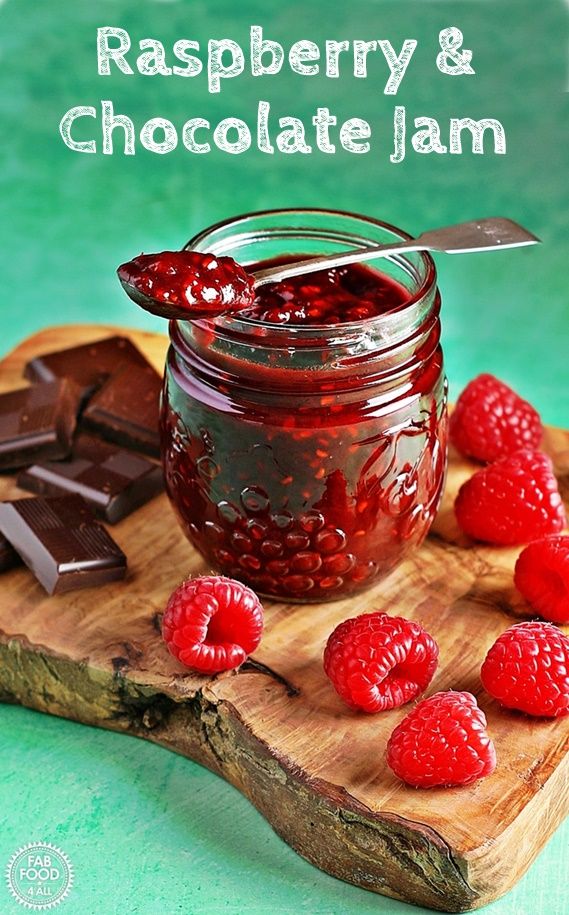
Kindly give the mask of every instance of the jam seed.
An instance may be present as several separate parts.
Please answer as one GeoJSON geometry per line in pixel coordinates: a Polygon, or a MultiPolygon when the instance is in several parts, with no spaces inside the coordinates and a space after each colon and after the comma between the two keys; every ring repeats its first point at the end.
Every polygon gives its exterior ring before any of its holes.
{"type": "Polygon", "coordinates": [[[266,563],[266,568],[267,572],[279,578],[288,574],[289,570],[289,566],[288,562],[279,560],[272,560],[266,563]]]}
{"type": "Polygon", "coordinates": [[[356,560],[354,555],[350,553],[338,553],[323,558],[323,568],[326,573],[337,576],[346,574],[348,572],[354,567],[356,560]]]}
{"type": "Polygon", "coordinates": [[[373,573],[375,568],[375,562],[370,561],[358,564],[352,572],[350,577],[355,581],[360,582],[367,580],[373,573]]]}
{"type": "Polygon", "coordinates": [[[263,521],[254,518],[247,521],[246,529],[249,536],[256,541],[260,541],[264,539],[268,532],[268,525],[263,521]]]}
{"type": "Polygon", "coordinates": [[[300,517],[300,525],[304,531],[305,531],[309,534],[315,533],[324,527],[325,521],[324,517],[320,512],[314,511],[310,511],[303,513],[300,517]]]}
{"type": "Polygon", "coordinates": [[[234,563],[235,559],[234,555],[228,551],[223,549],[215,549],[214,552],[214,556],[220,566],[225,567],[230,564],[234,563]]]}
{"type": "Polygon", "coordinates": [[[308,551],[303,552],[299,552],[292,557],[290,564],[291,571],[303,573],[312,573],[317,571],[322,565],[322,559],[319,554],[308,551]]]}
{"type": "Polygon", "coordinates": [[[310,590],[314,587],[314,583],[313,579],[305,575],[292,575],[284,577],[283,581],[283,586],[288,591],[302,593],[310,590]]]}
{"type": "Polygon", "coordinates": [[[319,531],[313,539],[314,548],[321,553],[336,553],[345,547],[347,540],[345,533],[339,528],[331,530],[327,529],[319,531]]]}
{"type": "Polygon", "coordinates": [[[286,534],[284,542],[287,548],[294,551],[305,550],[310,544],[310,539],[308,534],[298,531],[294,531],[286,534]]]}
{"type": "Polygon", "coordinates": [[[319,582],[319,587],[324,590],[331,590],[339,588],[344,584],[344,579],[339,576],[323,577],[319,582]]]}
{"type": "Polygon", "coordinates": [[[270,504],[269,499],[265,491],[261,487],[251,486],[243,489],[240,496],[241,502],[245,510],[252,514],[262,514],[268,510],[270,504]]]}
{"type": "Polygon", "coordinates": [[[252,549],[253,545],[251,539],[241,532],[236,530],[231,536],[231,544],[238,553],[249,553],[252,549]]]}
{"type": "Polygon", "coordinates": [[[276,559],[283,555],[284,548],[281,542],[277,540],[271,540],[267,539],[262,542],[260,549],[261,554],[267,558],[276,559]]]}
{"type": "Polygon", "coordinates": [[[238,562],[241,567],[248,571],[259,571],[261,568],[261,562],[259,558],[251,554],[243,554],[238,558],[238,562]]]}

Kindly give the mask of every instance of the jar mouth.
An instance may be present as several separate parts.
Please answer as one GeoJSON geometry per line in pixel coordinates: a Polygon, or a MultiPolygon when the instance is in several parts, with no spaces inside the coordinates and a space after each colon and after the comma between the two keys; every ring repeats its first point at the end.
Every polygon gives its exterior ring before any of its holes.
{"type": "MultiPolygon", "coordinates": [[[[390,233],[397,239],[412,240],[412,236],[398,227],[384,221],[354,212],[321,208],[299,207],[258,210],[222,220],[196,234],[183,246],[185,250],[193,249],[221,256],[228,254],[238,260],[238,250],[250,244],[253,239],[260,240],[273,236],[283,239],[292,238],[320,239],[343,243],[354,248],[373,247],[375,243],[361,233],[366,225],[390,233]],[[301,223],[303,217],[320,215],[358,221],[361,231],[337,230],[319,226],[312,228],[301,223]],[[272,227],[241,231],[251,220],[260,220],[272,217],[299,218],[301,224],[282,227],[272,227]],[[230,235],[225,234],[228,229],[232,229],[230,235]]],[[[204,320],[203,324],[214,324],[218,327],[240,325],[244,330],[248,327],[270,329],[271,336],[292,331],[295,335],[312,334],[325,331],[343,332],[347,333],[363,329],[379,331],[383,328],[387,331],[392,323],[399,320],[432,292],[436,282],[436,267],[433,259],[428,252],[414,252],[422,267],[422,274],[406,259],[404,254],[395,254],[376,261],[390,261],[400,267],[415,280],[417,287],[401,305],[379,315],[336,325],[328,323],[304,325],[291,322],[279,325],[236,314],[229,316],[204,320]]]]}

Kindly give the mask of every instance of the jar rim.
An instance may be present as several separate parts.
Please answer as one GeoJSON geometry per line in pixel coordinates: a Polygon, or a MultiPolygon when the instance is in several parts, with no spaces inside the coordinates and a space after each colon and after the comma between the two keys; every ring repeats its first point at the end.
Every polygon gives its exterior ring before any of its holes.
{"type": "MultiPolygon", "coordinates": [[[[188,240],[183,249],[190,249],[203,242],[208,236],[225,228],[234,226],[236,227],[250,219],[275,215],[318,214],[351,218],[384,229],[405,240],[412,240],[413,236],[397,226],[374,217],[352,211],[314,207],[286,207],[251,211],[221,220],[205,228],[188,240]]],[[[424,267],[424,275],[417,289],[405,302],[389,311],[376,316],[349,322],[342,322],[342,328],[353,330],[360,328],[376,328],[407,311],[427,296],[436,283],[436,265],[431,255],[425,251],[413,252],[418,255],[424,267]]],[[[267,326],[264,321],[235,314],[230,317],[246,326],[267,326]]],[[[338,325],[323,324],[310,324],[311,331],[335,328],[338,332],[338,325]]],[[[280,327],[297,330],[304,329],[303,325],[288,323],[280,327]]]]}

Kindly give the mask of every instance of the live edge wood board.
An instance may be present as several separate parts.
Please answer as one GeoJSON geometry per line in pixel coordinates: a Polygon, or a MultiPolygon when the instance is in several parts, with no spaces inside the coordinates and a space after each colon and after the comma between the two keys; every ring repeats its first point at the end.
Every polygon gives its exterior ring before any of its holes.
{"type": "MultiPolygon", "coordinates": [[[[452,453],[445,498],[432,533],[415,555],[386,580],[356,598],[319,605],[266,603],[267,624],[262,644],[252,660],[239,671],[211,678],[189,674],[169,655],[159,635],[160,614],[173,587],[185,577],[207,571],[201,559],[181,535],[164,494],[111,529],[128,556],[129,572],[125,582],[48,598],[29,571],[20,568],[0,577],[0,698],[53,714],[143,737],[196,760],[232,783],[259,809],[281,837],[316,866],[344,880],[385,895],[451,913],[476,908],[503,894],[520,878],[569,809],[569,720],[537,721],[502,709],[483,691],[478,678],[481,661],[495,637],[530,610],[512,587],[512,569],[519,550],[491,548],[469,542],[457,529],[451,505],[458,487],[475,468],[452,453]],[[423,791],[403,786],[386,767],[384,753],[389,734],[408,709],[369,716],[348,710],[323,675],[321,656],[326,637],[341,619],[377,608],[420,620],[439,642],[442,661],[429,692],[453,688],[473,691],[485,711],[499,759],[495,775],[470,788],[423,791]]],[[[37,354],[111,335],[117,328],[76,326],[48,329],[25,341],[0,365],[0,387],[5,390],[21,385],[23,364],[37,354]]],[[[545,448],[553,457],[566,500],[569,496],[569,432],[547,429],[545,448]]],[[[124,331],[161,369],[167,344],[165,337],[124,331]]],[[[0,499],[23,495],[9,476],[0,477],[0,499]]]]}

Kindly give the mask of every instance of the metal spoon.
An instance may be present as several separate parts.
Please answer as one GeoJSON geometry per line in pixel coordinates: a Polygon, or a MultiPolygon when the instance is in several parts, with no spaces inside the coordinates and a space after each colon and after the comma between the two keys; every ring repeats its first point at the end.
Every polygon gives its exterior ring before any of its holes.
{"type": "Polygon", "coordinates": [[[452,226],[426,231],[414,239],[370,247],[352,249],[325,256],[317,256],[253,272],[256,287],[272,282],[276,282],[291,277],[383,257],[406,251],[436,251],[452,254],[501,249],[538,244],[541,240],[513,220],[497,217],[466,222],[452,226]]]}
{"type": "MultiPolygon", "coordinates": [[[[517,223],[505,218],[489,218],[423,232],[418,238],[381,245],[352,249],[325,256],[315,256],[252,272],[256,287],[290,277],[383,257],[406,251],[439,251],[449,253],[492,250],[536,244],[540,240],[517,223]]],[[[197,309],[189,309],[159,300],[139,290],[129,278],[128,271],[129,263],[118,268],[119,278],[124,289],[131,299],[142,308],[164,318],[186,320],[203,316],[212,316],[211,308],[204,310],[203,314],[197,309]]]]}

